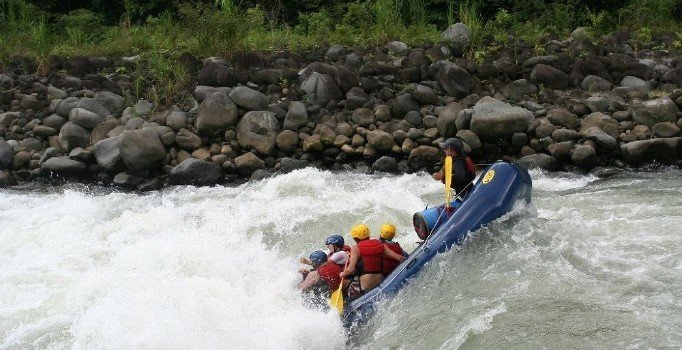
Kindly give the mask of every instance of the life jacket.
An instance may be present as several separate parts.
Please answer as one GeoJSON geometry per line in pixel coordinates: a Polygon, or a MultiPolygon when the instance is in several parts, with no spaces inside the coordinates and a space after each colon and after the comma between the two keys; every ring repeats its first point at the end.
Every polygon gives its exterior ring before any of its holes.
{"type": "Polygon", "coordinates": [[[466,164],[467,172],[467,181],[471,181],[475,178],[476,172],[476,166],[473,162],[471,158],[467,156],[468,157],[464,157],[466,164]]]}
{"type": "MultiPolygon", "coordinates": [[[[342,249],[342,251],[344,251],[348,253],[350,253],[351,249],[350,246],[346,245],[344,245],[342,249]]],[[[335,252],[331,252],[331,251],[327,254],[328,258],[330,258],[335,252]]]]}
{"type": "Polygon", "coordinates": [[[328,263],[321,266],[317,269],[319,275],[321,279],[325,282],[331,292],[339,288],[341,280],[340,276],[342,269],[339,265],[332,263],[328,263]]]}
{"type": "MultiPolygon", "coordinates": [[[[400,262],[391,258],[387,257],[382,257],[382,272],[385,277],[392,272],[400,263],[400,262]]],[[[399,243],[390,241],[383,241],[383,244],[387,247],[392,251],[399,255],[404,255],[403,250],[399,243]]]]}
{"type": "Polygon", "coordinates": [[[382,273],[382,255],[384,251],[384,246],[382,242],[378,240],[374,239],[367,239],[359,242],[357,244],[362,262],[363,266],[362,274],[382,273]]]}

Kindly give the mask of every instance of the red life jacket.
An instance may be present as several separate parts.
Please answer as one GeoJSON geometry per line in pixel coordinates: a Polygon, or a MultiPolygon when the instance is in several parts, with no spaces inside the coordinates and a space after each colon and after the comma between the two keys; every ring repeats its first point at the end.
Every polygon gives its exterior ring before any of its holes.
{"type": "Polygon", "coordinates": [[[465,156],[466,167],[468,172],[472,179],[475,178],[476,172],[476,166],[473,162],[471,158],[467,156],[466,158],[465,156]]]}
{"type": "Polygon", "coordinates": [[[339,275],[343,269],[339,265],[332,263],[328,263],[319,267],[317,270],[320,277],[327,285],[331,291],[335,291],[339,287],[341,280],[339,275]]]}
{"type": "Polygon", "coordinates": [[[359,242],[357,244],[359,250],[363,265],[363,274],[380,273],[382,272],[382,255],[384,251],[384,247],[383,243],[378,240],[374,239],[367,239],[359,242]]]}
{"type": "MultiPolygon", "coordinates": [[[[386,276],[392,272],[400,263],[400,262],[391,258],[387,257],[382,257],[382,273],[386,276]]],[[[396,242],[385,241],[382,243],[392,251],[399,255],[403,256],[403,250],[400,245],[400,244],[396,242]]]]}

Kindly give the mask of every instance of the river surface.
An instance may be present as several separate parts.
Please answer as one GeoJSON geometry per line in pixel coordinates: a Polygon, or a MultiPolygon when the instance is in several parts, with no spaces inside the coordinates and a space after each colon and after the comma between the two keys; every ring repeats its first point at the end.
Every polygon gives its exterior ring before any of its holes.
{"type": "Polygon", "coordinates": [[[40,190],[0,190],[0,349],[510,349],[633,349],[682,347],[682,170],[626,173],[604,180],[587,175],[533,172],[533,202],[470,236],[463,246],[438,256],[422,270],[419,276],[393,299],[382,302],[375,317],[357,334],[349,337],[334,312],[309,309],[295,287],[300,278],[298,258],[318,249],[328,234],[346,234],[353,223],[366,222],[375,232],[386,220],[398,226],[397,240],[410,251],[417,238],[411,226],[412,213],[442,201],[443,187],[427,175],[373,176],[306,169],[237,187],[176,187],[146,194],[121,193],[76,185],[40,190]]]}

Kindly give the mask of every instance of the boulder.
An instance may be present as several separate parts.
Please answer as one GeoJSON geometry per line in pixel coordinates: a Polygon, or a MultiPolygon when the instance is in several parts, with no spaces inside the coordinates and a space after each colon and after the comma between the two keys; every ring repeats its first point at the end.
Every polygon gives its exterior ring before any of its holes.
{"type": "Polygon", "coordinates": [[[55,108],[55,113],[60,116],[64,118],[68,118],[71,110],[77,107],[80,101],[80,99],[76,97],[68,97],[58,102],[55,108]]]}
{"type": "Polygon", "coordinates": [[[581,84],[581,89],[591,92],[603,92],[611,90],[612,84],[607,80],[601,77],[594,75],[587,75],[583,80],[581,84]]]}
{"type": "Polygon", "coordinates": [[[123,170],[125,165],[121,156],[121,137],[113,137],[111,138],[107,138],[97,142],[94,146],[94,154],[98,165],[105,171],[113,173],[123,170]]]}
{"type": "Polygon", "coordinates": [[[201,138],[187,129],[183,128],[177,132],[175,139],[176,144],[181,148],[188,151],[192,151],[201,147],[202,146],[202,142],[201,138]]]}
{"type": "Polygon", "coordinates": [[[108,109],[103,106],[93,98],[83,98],[78,102],[74,108],[81,108],[94,113],[98,115],[103,118],[111,114],[108,109]]]}
{"type": "Polygon", "coordinates": [[[275,148],[277,135],[279,131],[279,123],[274,113],[267,111],[252,111],[245,114],[240,121],[237,127],[237,140],[240,146],[245,149],[253,149],[262,154],[266,155],[272,153],[275,148]]]}
{"type": "Polygon", "coordinates": [[[593,141],[599,146],[600,153],[605,153],[618,150],[618,143],[616,139],[599,128],[594,126],[586,129],[583,135],[585,139],[593,141]]]}
{"type": "Polygon", "coordinates": [[[308,116],[307,111],[305,106],[302,102],[298,101],[293,101],[289,106],[286,116],[283,123],[283,128],[286,129],[296,131],[301,127],[306,125],[308,121],[308,116]]]}
{"type": "Polygon", "coordinates": [[[216,92],[220,92],[226,94],[228,97],[232,90],[230,87],[217,87],[200,85],[195,88],[194,93],[194,97],[199,103],[203,102],[206,98],[216,92]]]}
{"type": "Polygon", "coordinates": [[[476,84],[476,81],[467,70],[449,61],[442,60],[432,64],[429,68],[430,75],[434,77],[445,91],[451,96],[458,98],[462,98],[465,97],[471,93],[476,84]]]}
{"type": "Polygon", "coordinates": [[[296,159],[288,157],[284,157],[280,162],[280,166],[279,171],[282,173],[287,173],[298,169],[302,169],[311,165],[311,163],[305,160],[300,159],[296,159]]]}
{"type": "Polygon", "coordinates": [[[399,41],[392,41],[387,44],[387,46],[388,52],[396,56],[407,56],[410,50],[409,49],[408,45],[403,42],[399,41]]]}
{"type": "Polygon", "coordinates": [[[128,188],[135,188],[143,182],[144,178],[141,177],[134,174],[125,172],[121,172],[114,176],[113,183],[118,186],[128,188]]]}
{"type": "Polygon", "coordinates": [[[326,52],[325,56],[333,61],[335,61],[339,60],[342,56],[346,54],[346,50],[344,46],[343,45],[335,44],[337,45],[332,45],[326,52]]]}
{"type": "Polygon", "coordinates": [[[35,125],[33,129],[33,131],[34,135],[39,136],[46,137],[53,136],[57,134],[57,130],[54,128],[48,126],[42,125],[35,125]]]}
{"type": "Polygon", "coordinates": [[[663,138],[635,141],[621,145],[621,152],[625,161],[630,164],[638,166],[655,161],[665,164],[673,164],[682,158],[682,137],[675,137],[673,138],[663,138]]]}
{"type": "Polygon", "coordinates": [[[618,137],[619,133],[619,125],[617,121],[609,116],[600,112],[596,112],[590,114],[583,118],[580,122],[580,133],[584,135],[587,129],[591,127],[597,127],[605,132],[609,135],[613,137],[618,137]]]}
{"type": "Polygon", "coordinates": [[[67,122],[61,127],[59,135],[59,140],[60,144],[66,151],[70,151],[77,147],[82,147],[84,148],[88,146],[90,139],[90,135],[87,130],[80,126],[72,122],[67,122]]]}
{"type": "Polygon", "coordinates": [[[110,115],[116,116],[120,116],[122,112],[125,107],[125,101],[124,97],[109,91],[104,90],[96,92],[94,96],[94,100],[107,109],[110,115]]]}
{"type": "Polygon", "coordinates": [[[378,159],[372,164],[372,170],[379,172],[393,173],[397,171],[398,167],[398,162],[395,158],[388,156],[383,156],[378,159]]]}
{"type": "Polygon", "coordinates": [[[45,161],[41,166],[42,169],[58,174],[69,175],[84,173],[88,167],[85,164],[79,161],[71,159],[66,156],[61,157],[53,157],[45,161]]]}
{"type": "Polygon", "coordinates": [[[678,65],[677,67],[668,71],[661,77],[661,81],[665,83],[668,83],[675,84],[678,86],[682,87],[682,65],[678,65]]]}
{"type": "Polygon", "coordinates": [[[580,124],[578,117],[574,114],[564,108],[556,108],[548,111],[547,115],[547,119],[554,125],[563,126],[569,129],[577,129],[580,124]]]}
{"type": "Polygon", "coordinates": [[[676,124],[669,122],[661,122],[663,123],[658,123],[653,126],[652,130],[655,136],[659,138],[667,138],[677,136],[680,134],[681,130],[676,124]]]}
{"type": "Polygon", "coordinates": [[[426,168],[429,170],[435,166],[441,159],[441,152],[438,148],[430,146],[422,145],[411,150],[408,157],[408,165],[410,169],[415,170],[426,168]]]}
{"type": "Polygon", "coordinates": [[[316,105],[323,106],[327,104],[331,100],[340,101],[344,96],[341,90],[333,77],[327,74],[323,74],[316,72],[312,72],[303,82],[301,85],[301,90],[305,92],[311,102],[316,105]]]}
{"type": "Polygon", "coordinates": [[[4,74],[0,74],[0,90],[10,90],[14,85],[14,80],[10,77],[4,74]]]}
{"type": "Polygon", "coordinates": [[[666,97],[664,98],[656,99],[633,104],[630,109],[631,115],[634,121],[651,127],[657,123],[664,122],[671,122],[675,123],[677,120],[677,114],[679,110],[674,101],[666,97]]]}
{"type": "Polygon", "coordinates": [[[190,185],[199,186],[214,185],[222,179],[223,173],[220,165],[214,163],[193,158],[189,158],[184,160],[171,171],[169,178],[169,185],[190,185]]]}
{"type": "Polygon", "coordinates": [[[5,187],[16,185],[16,181],[10,170],[4,170],[0,169],[0,188],[5,187]]]}
{"type": "Polygon", "coordinates": [[[244,176],[250,175],[258,169],[261,169],[265,167],[265,162],[253,153],[252,152],[248,152],[236,158],[235,158],[234,162],[238,172],[244,176]]]}
{"type": "Polygon", "coordinates": [[[294,131],[290,130],[284,130],[277,135],[276,140],[277,147],[281,150],[285,152],[291,152],[298,146],[299,142],[299,138],[298,134],[294,131]]]}
{"type": "Polygon", "coordinates": [[[525,132],[534,119],[533,113],[523,108],[510,105],[510,104],[492,98],[486,97],[477,102],[473,108],[474,112],[472,117],[470,129],[483,140],[492,140],[501,137],[507,137],[518,132],[525,132]]]}
{"type": "Polygon", "coordinates": [[[396,118],[403,118],[408,112],[413,111],[419,111],[419,104],[415,98],[410,93],[406,93],[396,97],[396,98],[388,102],[392,112],[392,115],[396,118]]]}
{"type": "Polygon", "coordinates": [[[373,111],[367,108],[358,108],[353,111],[351,118],[352,121],[356,124],[367,127],[368,126],[375,123],[375,116],[373,111]]]}
{"type": "Polygon", "coordinates": [[[202,68],[199,72],[197,78],[198,85],[217,86],[233,86],[237,84],[239,80],[237,75],[234,71],[230,69],[225,61],[218,58],[212,57],[205,60],[202,68]]]}
{"type": "Polygon", "coordinates": [[[525,79],[520,79],[512,82],[506,85],[502,90],[502,94],[507,98],[512,100],[521,101],[524,97],[533,95],[537,94],[539,90],[537,86],[525,79]]]}
{"type": "Polygon", "coordinates": [[[551,169],[555,166],[556,162],[555,158],[547,154],[541,153],[536,154],[528,155],[521,158],[516,161],[517,164],[527,169],[537,168],[546,169],[551,169]]]}
{"type": "Polygon", "coordinates": [[[121,145],[120,149],[121,157],[128,169],[135,171],[140,170],[149,169],[159,165],[166,155],[166,151],[156,131],[150,128],[145,129],[133,130],[124,131],[121,135],[121,145]]]}
{"type": "Polygon", "coordinates": [[[438,103],[438,96],[434,90],[430,87],[423,85],[417,84],[411,89],[411,93],[417,102],[421,105],[434,105],[438,103]]]}
{"type": "Polygon", "coordinates": [[[43,125],[47,126],[51,128],[59,130],[66,123],[66,119],[63,118],[55,114],[48,116],[43,119],[43,125]]]}
{"type": "Polygon", "coordinates": [[[473,131],[469,130],[461,130],[457,132],[456,137],[457,137],[463,140],[465,144],[469,146],[471,152],[475,152],[481,149],[482,145],[481,141],[478,137],[473,131]]]}
{"type": "Polygon", "coordinates": [[[235,125],[238,117],[238,112],[237,107],[224,93],[216,92],[208,97],[200,104],[197,115],[196,126],[198,133],[206,135],[221,132],[230,126],[235,125]]]}
{"type": "Polygon", "coordinates": [[[97,114],[81,108],[75,108],[70,111],[69,117],[69,121],[74,123],[85,128],[92,129],[94,128],[104,120],[97,114]]]}
{"type": "Polygon", "coordinates": [[[367,132],[367,143],[374,148],[379,151],[389,151],[393,148],[394,143],[392,135],[384,131],[377,130],[367,132]]]}
{"type": "Polygon", "coordinates": [[[7,169],[11,167],[14,153],[13,147],[9,145],[6,141],[0,139],[0,170],[7,169]]]}
{"type": "Polygon", "coordinates": [[[459,128],[457,125],[457,120],[460,113],[465,107],[464,105],[458,102],[452,102],[443,108],[438,112],[437,128],[441,136],[445,138],[452,137],[456,133],[459,128]]]}
{"type": "Polygon", "coordinates": [[[637,77],[630,76],[626,76],[622,79],[621,84],[621,86],[634,90],[643,91],[641,92],[647,93],[650,91],[650,87],[649,83],[637,77]]]}
{"type": "Polygon", "coordinates": [[[567,74],[560,70],[548,65],[542,64],[538,64],[534,66],[530,76],[532,82],[539,84],[551,89],[561,89],[566,88],[570,84],[570,80],[567,74]]]}
{"type": "Polygon", "coordinates": [[[269,102],[268,97],[258,91],[249,88],[244,86],[240,86],[233,88],[229,95],[229,99],[235,104],[240,107],[248,111],[259,111],[267,109],[269,102]]]}
{"type": "Polygon", "coordinates": [[[571,162],[577,166],[584,169],[588,170],[593,168],[598,164],[598,160],[596,152],[594,148],[588,145],[577,145],[571,155],[571,162]]]}
{"type": "Polygon", "coordinates": [[[168,114],[166,118],[166,125],[174,129],[175,130],[179,130],[186,127],[188,122],[188,117],[186,112],[179,110],[171,110],[168,114]]]}
{"type": "Polygon", "coordinates": [[[562,129],[557,129],[552,132],[551,137],[551,138],[557,142],[573,141],[578,140],[583,136],[577,131],[570,129],[560,128],[562,129]]]}
{"type": "Polygon", "coordinates": [[[471,39],[471,30],[464,24],[459,22],[449,26],[445,31],[441,33],[441,37],[442,41],[446,42],[451,45],[451,47],[455,56],[461,56],[469,44],[471,39]]]}

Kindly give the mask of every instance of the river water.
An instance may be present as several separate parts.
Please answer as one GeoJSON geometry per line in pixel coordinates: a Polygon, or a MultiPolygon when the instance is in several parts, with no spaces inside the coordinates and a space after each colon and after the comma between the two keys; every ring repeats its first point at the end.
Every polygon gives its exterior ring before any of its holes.
{"type": "Polygon", "coordinates": [[[604,180],[587,175],[533,172],[533,204],[519,209],[470,236],[463,246],[436,257],[396,298],[382,302],[376,315],[359,333],[349,338],[334,312],[308,309],[296,289],[298,258],[321,246],[327,234],[345,234],[353,224],[362,221],[375,230],[387,220],[398,227],[397,241],[410,250],[417,238],[411,227],[412,213],[442,201],[442,186],[425,174],[380,177],[306,169],[238,187],[177,187],[140,195],[73,185],[35,191],[0,190],[0,349],[94,349],[458,349],[681,348],[682,340],[682,170],[626,173],[604,180]]]}

